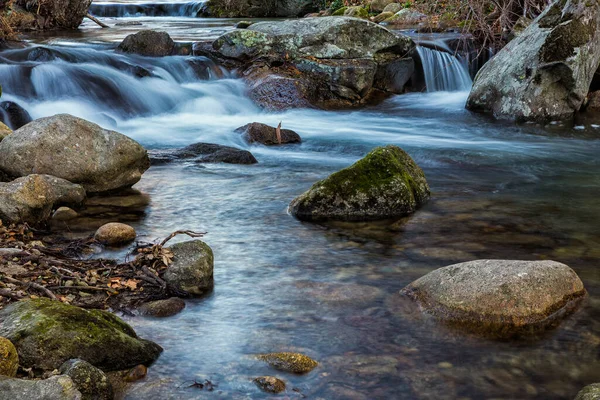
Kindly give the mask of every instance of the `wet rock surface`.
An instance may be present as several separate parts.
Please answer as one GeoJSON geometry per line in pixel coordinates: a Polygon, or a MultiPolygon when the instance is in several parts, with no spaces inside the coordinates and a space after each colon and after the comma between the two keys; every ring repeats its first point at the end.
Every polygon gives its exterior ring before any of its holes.
{"type": "Polygon", "coordinates": [[[272,393],[276,394],[285,391],[286,387],[285,382],[275,377],[271,376],[264,376],[262,377],[254,378],[253,382],[263,391],[268,393],[272,393]]]}
{"type": "Polygon", "coordinates": [[[303,354],[286,352],[282,352],[280,353],[272,353],[257,355],[257,359],[264,361],[274,368],[281,371],[302,374],[312,371],[318,364],[315,360],[303,354]]]}
{"type": "Polygon", "coordinates": [[[28,380],[4,377],[0,375],[0,400],[30,399],[43,400],[82,400],[82,394],[78,391],[70,377],[61,375],[42,380],[28,380]]]}
{"type": "Polygon", "coordinates": [[[176,47],[175,43],[171,38],[167,32],[148,30],[143,30],[133,34],[129,35],[118,45],[118,50],[125,53],[135,53],[143,56],[158,57],[162,57],[174,54],[176,51],[176,47]]]}
{"type": "Polygon", "coordinates": [[[180,243],[174,245],[169,248],[173,254],[173,262],[167,269],[163,276],[163,278],[175,293],[181,294],[183,296],[200,296],[212,290],[214,284],[213,271],[214,258],[211,248],[205,243],[199,240],[194,240],[186,242],[180,243]]]}
{"type": "Polygon", "coordinates": [[[74,359],[65,362],[58,371],[63,375],[70,377],[78,391],[82,393],[82,400],[112,400],[114,397],[111,384],[105,373],[84,360],[74,359]]]}
{"type": "Polygon", "coordinates": [[[272,145],[296,143],[301,143],[301,138],[297,133],[291,130],[285,129],[280,129],[280,137],[281,143],[280,143],[276,132],[276,128],[262,123],[254,122],[235,129],[235,132],[242,134],[245,141],[249,143],[258,143],[266,145],[272,145]]]}
{"type": "Polygon", "coordinates": [[[198,163],[217,163],[240,164],[254,164],[258,162],[254,156],[249,151],[228,146],[206,143],[196,143],[181,149],[161,151],[150,151],[150,159],[152,165],[161,165],[170,163],[179,160],[191,160],[198,163]]]}
{"type": "Polygon", "coordinates": [[[159,300],[146,303],[142,305],[138,308],[140,315],[155,317],[167,317],[175,315],[181,312],[185,307],[185,301],[179,298],[174,297],[172,298],[163,300],[159,300]]]}

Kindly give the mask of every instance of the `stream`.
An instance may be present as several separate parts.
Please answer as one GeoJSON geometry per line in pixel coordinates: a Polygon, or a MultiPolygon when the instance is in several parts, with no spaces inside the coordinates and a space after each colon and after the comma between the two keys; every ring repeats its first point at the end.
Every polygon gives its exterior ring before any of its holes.
{"type": "MultiPolygon", "coordinates": [[[[469,73],[455,66],[433,76],[437,91],[396,95],[377,105],[349,111],[292,110],[280,113],[264,113],[246,97],[243,82],[205,58],[178,56],[156,59],[114,53],[115,46],[128,34],[141,29],[161,28],[180,41],[214,38],[231,29],[236,21],[169,16],[155,12],[117,14],[134,3],[105,9],[109,29],[102,30],[87,20],[79,32],[55,32],[28,36],[31,47],[1,52],[0,77],[4,100],[17,101],[35,118],[69,112],[130,136],[151,150],[179,147],[202,141],[249,149],[259,161],[256,165],[202,164],[184,162],[151,167],[132,191],[118,198],[119,212],[107,211],[102,199],[91,199],[99,211],[81,221],[81,232],[89,233],[104,222],[118,220],[135,226],[141,240],[161,239],[177,229],[202,230],[215,255],[215,290],[205,298],[188,300],[185,311],[167,319],[125,317],[140,336],[159,343],[166,350],[149,370],[146,380],[135,384],[125,399],[248,399],[268,397],[251,382],[258,375],[276,375],[288,381],[288,392],[268,398],[363,399],[571,399],[585,385],[600,381],[600,215],[597,210],[600,193],[600,116],[579,118],[574,127],[559,125],[517,125],[494,121],[464,110],[470,82],[469,73]],[[398,299],[398,291],[422,275],[449,264],[484,258],[554,260],[566,263],[578,273],[590,294],[583,307],[555,330],[533,340],[491,341],[448,330],[429,319],[406,311],[398,299]],[[433,194],[429,203],[410,218],[378,223],[301,223],[287,213],[288,203],[318,180],[353,163],[378,145],[395,144],[407,151],[424,170],[433,194]],[[304,139],[302,144],[270,148],[246,144],[234,129],[253,121],[295,130],[304,139]],[[253,357],[254,353],[300,351],[320,362],[320,366],[306,376],[279,374],[253,357]],[[208,380],[217,386],[211,392],[191,384],[208,380]],[[143,23],[139,26],[111,26],[124,21],[143,23]]],[[[450,57],[422,47],[430,69],[445,64],[450,57]]]]}

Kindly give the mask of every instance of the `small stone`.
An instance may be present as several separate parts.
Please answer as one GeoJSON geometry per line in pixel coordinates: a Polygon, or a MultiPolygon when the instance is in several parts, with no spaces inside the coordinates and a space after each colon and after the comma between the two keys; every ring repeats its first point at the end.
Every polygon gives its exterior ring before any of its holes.
{"type": "Polygon", "coordinates": [[[85,361],[80,359],[71,359],[62,364],[59,370],[61,374],[69,376],[77,388],[82,394],[82,400],[113,400],[113,390],[108,378],[104,372],[85,361]]]}
{"type": "Polygon", "coordinates": [[[268,125],[256,122],[254,122],[238,128],[234,131],[242,134],[244,139],[249,143],[260,143],[268,146],[273,145],[285,144],[300,143],[301,139],[297,133],[291,130],[285,129],[280,129],[281,144],[278,139],[276,132],[276,128],[268,125]]]}
{"type": "Polygon", "coordinates": [[[137,366],[128,371],[122,379],[126,382],[134,382],[143,379],[147,374],[147,367],[141,364],[137,366]]]}
{"type": "Polygon", "coordinates": [[[138,310],[141,315],[156,317],[167,317],[175,315],[182,311],[185,307],[185,303],[182,299],[175,297],[163,300],[159,300],[146,303],[140,306],[138,310]]]}
{"type": "Polygon", "coordinates": [[[262,390],[268,393],[274,393],[276,394],[285,391],[286,385],[283,381],[275,377],[271,376],[263,376],[257,378],[253,380],[256,385],[262,390]]]}
{"type": "Polygon", "coordinates": [[[250,21],[238,21],[240,22],[236,23],[235,28],[240,29],[246,29],[251,26],[254,22],[250,21]]]}
{"type": "Polygon", "coordinates": [[[437,364],[438,367],[442,369],[449,369],[453,368],[453,365],[449,362],[441,362],[437,364]]]}
{"type": "Polygon", "coordinates": [[[168,33],[160,31],[147,30],[143,30],[127,36],[118,47],[118,50],[125,53],[133,53],[145,56],[156,57],[161,57],[171,55],[176,51],[176,45],[168,33]]]}
{"type": "Polygon", "coordinates": [[[120,223],[109,223],[100,227],[95,233],[94,237],[97,241],[109,246],[125,244],[132,242],[137,236],[134,228],[128,225],[120,223]]]}
{"type": "Polygon", "coordinates": [[[12,342],[4,337],[0,337],[0,375],[12,377],[16,376],[17,371],[19,362],[18,354],[16,349],[12,342]]]}
{"type": "Polygon", "coordinates": [[[52,217],[52,220],[57,221],[68,221],[77,218],[78,214],[76,211],[68,207],[60,207],[53,213],[52,217]]]}
{"type": "Polygon", "coordinates": [[[312,371],[318,364],[316,361],[305,355],[299,353],[283,352],[278,353],[271,353],[258,355],[257,358],[268,363],[272,367],[282,371],[300,374],[306,373],[312,371]]]}
{"type": "Polygon", "coordinates": [[[213,288],[214,284],[213,270],[214,268],[214,258],[212,250],[207,244],[199,240],[193,240],[173,245],[169,248],[173,254],[173,262],[167,269],[163,276],[168,285],[183,295],[194,296],[201,296],[213,288]]]}

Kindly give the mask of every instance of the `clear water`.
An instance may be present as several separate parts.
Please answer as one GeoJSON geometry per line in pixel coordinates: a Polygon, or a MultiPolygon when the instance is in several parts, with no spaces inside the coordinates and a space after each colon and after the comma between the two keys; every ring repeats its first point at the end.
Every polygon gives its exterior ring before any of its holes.
{"type": "MultiPolygon", "coordinates": [[[[186,57],[156,60],[113,55],[108,44],[123,32],[106,33],[86,25],[79,37],[67,36],[50,41],[36,37],[54,49],[67,48],[80,55],[73,63],[62,60],[41,63],[14,61],[19,68],[37,69],[33,94],[25,90],[28,80],[15,81],[2,97],[23,103],[35,118],[63,111],[86,117],[130,136],[151,148],[177,147],[200,141],[230,145],[250,150],[260,162],[254,166],[177,164],[150,168],[136,188],[150,197],[142,213],[103,214],[103,218],[121,219],[134,225],[144,240],[154,240],[180,228],[207,231],[205,239],[215,252],[215,291],[204,299],[190,300],[182,313],[169,319],[127,318],[140,335],[160,343],[165,350],[144,381],[134,385],[127,399],[238,399],[268,397],[251,383],[253,377],[275,374],[288,382],[288,391],[280,398],[355,399],[572,399],[583,385],[600,381],[600,217],[596,209],[600,193],[598,116],[579,120],[575,128],[557,125],[545,127],[502,124],[463,110],[467,91],[420,93],[392,97],[380,105],[354,111],[332,112],[297,110],[274,114],[262,113],[245,97],[243,83],[231,77],[191,80],[186,57]],[[398,290],[434,268],[478,258],[552,259],[569,264],[579,273],[590,295],[583,308],[554,331],[537,340],[502,342],[484,340],[447,330],[430,320],[407,312],[398,300],[398,290]],[[407,150],[425,172],[433,193],[431,202],[413,216],[397,222],[317,225],[299,222],[286,212],[289,202],[316,181],[356,161],[375,146],[394,143],[407,150]],[[253,120],[296,130],[305,141],[300,145],[271,148],[246,145],[233,130],[253,120]],[[319,367],[303,377],[274,372],[251,355],[271,351],[301,351],[321,362],[319,367]],[[52,75],[75,81],[82,75],[89,83],[110,80],[128,93],[105,92],[106,84],[97,85],[97,92],[53,90],[52,75]],[[152,69],[157,76],[137,78],[110,64],[118,60],[152,69]],[[206,378],[219,386],[212,393],[189,386],[206,378]],[[123,113],[123,97],[143,106],[123,113]]],[[[212,25],[173,19],[164,25],[184,36],[211,35],[212,25]]],[[[1,82],[10,82],[10,65],[0,68],[1,82]]]]}

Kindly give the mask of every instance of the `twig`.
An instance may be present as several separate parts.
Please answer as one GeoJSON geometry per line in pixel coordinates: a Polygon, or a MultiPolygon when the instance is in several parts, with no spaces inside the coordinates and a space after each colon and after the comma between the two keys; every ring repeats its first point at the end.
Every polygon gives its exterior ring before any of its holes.
{"type": "Polygon", "coordinates": [[[0,289],[0,296],[5,297],[11,298],[14,300],[18,300],[22,299],[22,296],[20,296],[14,293],[9,289],[0,289]]]}
{"type": "Polygon", "coordinates": [[[90,286],[54,286],[49,288],[50,289],[55,290],[68,289],[83,290],[102,291],[106,291],[114,294],[119,293],[113,289],[109,287],[104,288],[100,287],[90,286]]]}
{"type": "Polygon", "coordinates": [[[202,237],[207,233],[205,232],[196,232],[188,230],[180,230],[172,233],[166,238],[161,242],[159,246],[163,247],[167,242],[173,238],[178,235],[184,234],[189,236],[193,238],[202,237]]]}
{"type": "Polygon", "coordinates": [[[88,13],[84,16],[86,17],[97,24],[103,28],[108,28],[110,27],[99,20],[95,17],[88,13]]]}
{"type": "Polygon", "coordinates": [[[47,288],[34,282],[23,282],[13,278],[4,275],[2,279],[6,280],[8,282],[16,284],[27,287],[28,286],[33,287],[33,288],[43,292],[48,297],[54,300],[57,300],[57,297],[47,288]]]}

